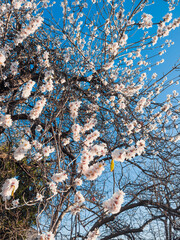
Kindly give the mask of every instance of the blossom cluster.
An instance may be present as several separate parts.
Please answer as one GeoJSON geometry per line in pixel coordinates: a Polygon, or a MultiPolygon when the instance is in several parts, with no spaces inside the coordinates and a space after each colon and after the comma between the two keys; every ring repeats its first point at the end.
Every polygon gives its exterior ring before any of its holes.
{"type": "Polygon", "coordinates": [[[76,119],[78,115],[78,110],[81,104],[81,101],[74,101],[76,102],[71,102],[69,105],[70,110],[70,114],[73,119],[76,119]]]}
{"type": "Polygon", "coordinates": [[[169,33],[171,30],[176,28],[180,26],[180,17],[176,19],[174,19],[172,23],[168,23],[170,24],[166,26],[165,23],[170,21],[171,20],[171,16],[170,15],[166,15],[164,18],[165,21],[164,21],[159,24],[158,25],[157,33],[157,37],[165,37],[169,35],[169,33]]]}
{"type": "Polygon", "coordinates": [[[81,132],[84,133],[89,130],[90,130],[97,124],[97,120],[93,117],[89,119],[88,118],[87,122],[82,129],[81,132]]]}
{"type": "Polygon", "coordinates": [[[101,175],[105,165],[104,162],[100,162],[93,164],[90,167],[89,165],[92,160],[93,162],[93,158],[96,156],[105,156],[107,152],[107,147],[104,143],[99,145],[95,145],[89,148],[85,148],[82,152],[81,160],[79,164],[78,165],[78,171],[85,175],[88,180],[94,180],[101,175]]]}
{"type": "Polygon", "coordinates": [[[23,87],[22,96],[24,98],[28,98],[30,96],[32,89],[35,84],[35,81],[29,80],[25,86],[23,87]]]}
{"type": "Polygon", "coordinates": [[[41,240],[55,240],[54,234],[51,232],[47,232],[47,233],[39,235],[40,239],[41,240]]]}
{"type": "Polygon", "coordinates": [[[10,68],[11,72],[12,75],[16,75],[18,72],[18,65],[19,65],[18,61],[16,61],[12,63],[11,64],[10,68]]]}
{"type": "Polygon", "coordinates": [[[119,45],[122,46],[126,45],[128,39],[128,35],[124,33],[123,34],[121,37],[120,42],[119,40],[119,45]]]}
{"type": "Polygon", "coordinates": [[[13,0],[12,3],[12,4],[14,8],[14,9],[19,10],[20,9],[23,2],[22,0],[13,0]]]}
{"type": "Polygon", "coordinates": [[[84,203],[85,199],[81,193],[79,190],[78,193],[77,191],[74,197],[74,204],[75,205],[71,206],[71,213],[74,215],[79,212],[80,212],[82,204],[84,203]]]}
{"type": "Polygon", "coordinates": [[[56,150],[54,149],[56,148],[49,146],[45,146],[42,150],[43,155],[46,157],[47,157],[56,150]]]}
{"type": "Polygon", "coordinates": [[[85,177],[86,175],[87,180],[92,180],[90,181],[94,180],[101,175],[104,169],[105,163],[103,162],[99,162],[97,163],[96,163],[87,168],[87,169],[84,173],[85,177]]]}
{"type": "Polygon", "coordinates": [[[112,154],[112,159],[116,161],[123,162],[125,160],[126,156],[126,150],[124,149],[116,149],[112,152],[111,156],[112,154]]]}
{"type": "Polygon", "coordinates": [[[46,100],[43,95],[41,98],[41,99],[36,102],[35,106],[30,112],[30,118],[34,120],[38,118],[40,115],[42,111],[44,106],[45,106],[46,100]]]}
{"type": "Polygon", "coordinates": [[[90,146],[90,144],[94,141],[100,136],[100,132],[97,130],[95,130],[95,131],[87,135],[85,141],[84,142],[86,146],[90,146]]]}
{"type": "MultiPolygon", "coordinates": [[[[38,150],[42,148],[43,144],[36,140],[33,140],[32,143],[37,150],[38,148],[38,150]]],[[[51,152],[49,149],[51,147],[46,148],[45,146],[44,149],[45,150],[43,150],[46,156],[47,155],[48,155],[49,150],[51,152]]]]}
{"type": "Polygon", "coordinates": [[[25,26],[25,28],[21,29],[20,33],[19,33],[17,38],[15,40],[15,44],[17,45],[21,43],[31,34],[32,34],[42,25],[43,19],[40,15],[39,17],[37,17],[31,20],[29,24],[30,25],[25,26]]]}
{"type": "Polygon", "coordinates": [[[46,83],[42,85],[40,89],[42,93],[43,91],[43,94],[46,90],[47,91],[51,92],[53,89],[53,82],[50,78],[50,80],[46,81],[46,83]]]}
{"type": "Polygon", "coordinates": [[[121,208],[121,206],[124,200],[124,195],[125,195],[123,191],[119,190],[119,191],[113,194],[112,198],[109,199],[103,202],[104,211],[108,211],[110,213],[115,214],[119,212],[121,208]]]}
{"type": "Polygon", "coordinates": [[[31,149],[31,145],[28,140],[23,139],[18,148],[17,147],[14,153],[14,157],[17,161],[22,160],[25,156],[25,154],[29,151],[27,150],[31,149]]]}
{"type": "Polygon", "coordinates": [[[63,171],[59,173],[54,173],[52,177],[52,179],[53,181],[58,183],[61,182],[65,181],[68,177],[67,176],[66,172],[64,171],[63,171]]]}
{"type": "Polygon", "coordinates": [[[89,233],[86,239],[87,240],[96,240],[99,235],[100,234],[99,229],[95,229],[94,231],[90,232],[89,233]]]}
{"type": "Polygon", "coordinates": [[[136,112],[143,113],[144,112],[143,109],[146,105],[146,103],[147,99],[144,97],[142,97],[138,102],[136,107],[135,110],[136,112]]]}
{"type": "Polygon", "coordinates": [[[11,115],[9,114],[4,114],[6,115],[0,114],[0,126],[3,126],[4,128],[11,127],[12,123],[11,115]]]}
{"type": "Polygon", "coordinates": [[[80,140],[80,133],[82,128],[81,127],[79,124],[73,124],[72,128],[73,138],[75,142],[81,141],[80,140]]]}
{"type": "Polygon", "coordinates": [[[136,146],[137,147],[133,146],[128,147],[130,148],[124,149],[115,149],[112,153],[111,155],[113,160],[117,161],[122,162],[126,159],[127,159],[131,160],[130,159],[135,157],[136,155],[136,154],[140,156],[143,152],[145,147],[145,141],[141,139],[142,140],[137,141],[136,146]]]}
{"type": "Polygon", "coordinates": [[[52,70],[48,70],[50,71],[46,71],[45,74],[44,78],[45,84],[43,84],[40,88],[41,92],[49,91],[50,92],[52,91],[54,87],[53,84],[54,71],[52,70]]]}
{"type": "Polygon", "coordinates": [[[90,151],[93,156],[105,156],[107,153],[107,145],[104,143],[100,143],[102,144],[96,144],[91,147],[90,146],[90,151]]]}
{"type": "Polygon", "coordinates": [[[8,201],[10,198],[14,193],[17,189],[19,185],[19,180],[18,180],[15,178],[10,178],[12,179],[7,179],[3,185],[2,188],[1,196],[2,195],[4,202],[7,198],[8,201]]]}
{"type": "Polygon", "coordinates": [[[108,50],[114,55],[116,55],[118,52],[119,45],[118,42],[114,42],[114,43],[108,45],[108,50]]]}
{"type": "Polygon", "coordinates": [[[114,66],[114,61],[110,61],[112,62],[108,62],[103,65],[103,69],[106,70],[110,70],[108,69],[112,68],[113,64],[114,66]]]}
{"type": "Polygon", "coordinates": [[[0,66],[4,66],[6,64],[4,64],[6,60],[5,52],[2,50],[0,50],[0,66]]]}
{"type": "Polygon", "coordinates": [[[152,20],[153,16],[149,14],[143,13],[142,17],[140,18],[142,19],[140,23],[140,29],[141,27],[144,31],[145,28],[149,28],[152,27],[152,23],[153,25],[152,20]]]}

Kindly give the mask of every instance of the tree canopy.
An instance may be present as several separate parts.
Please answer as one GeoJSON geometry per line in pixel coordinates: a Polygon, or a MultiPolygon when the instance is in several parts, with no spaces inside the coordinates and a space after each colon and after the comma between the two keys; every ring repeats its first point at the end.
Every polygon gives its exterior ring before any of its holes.
{"type": "Polygon", "coordinates": [[[1,149],[0,156],[3,173],[1,177],[1,194],[0,211],[5,213],[7,221],[3,223],[3,229],[0,233],[3,239],[24,239],[30,226],[37,231],[37,238],[44,240],[60,239],[65,240],[85,239],[89,240],[128,239],[178,239],[179,221],[180,214],[179,195],[180,174],[178,142],[180,138],[178,131],[179,121],[179,95],[176,90],[179,84],[179,62],[170,63],[170,67],[159,74],[158,69],[164,62],[162,56],[174,43],[169,37],[172,31],[180,26],[180,18],[173,18],[173,11],[179,8],[178,1],[124,0],[65,0],[54,2],[47,0],[3,0],[0,9],[0,105],[1,109],[0,118],[1,149]],[[13,224],[13,234],[9,235],[10,227],[8,222],[14,216],[20,216],[13,224]],[[156,10],[160,1],[165,14],[161,16],[156,10]]]}

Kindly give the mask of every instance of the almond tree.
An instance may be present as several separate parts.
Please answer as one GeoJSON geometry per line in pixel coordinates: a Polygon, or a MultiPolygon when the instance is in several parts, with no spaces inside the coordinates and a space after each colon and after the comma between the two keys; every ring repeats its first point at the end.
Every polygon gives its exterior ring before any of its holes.
{"type": "Polygon", "coordinates": [[[177,87],[179,77],[175,74],[179,67],[179,62],[160,76],[152,69],[165,61],[162,56],[173,43],[167,36],[180,25],[180,18],[172,18],[172,11],[179,7],[177,1],[161,2],[167,12],[164,16],[152,16],[147,9],[153,9],[153,1],[141,0],[133,1],[99,0],[77,1],[64,0],[58,9],[58,3],[50,3],[46,0],[38,1],[28,1],[15,0],[4,1],[0,8],[1,27],[0,60],[1,80],[0,84],[1,106],[0,124],[1,144],[7,143],[9,147],[5,159],[9,159],[16,165],[23,169],[23,175],[29,176],[29,194],[24,191],[17,202],[16,195],[21,184],[20,174],[8,175],[1,185],[1,197],[6,211],[37,206],[36,221],[37,236],[41,239],[78,239],[117,239],[120,235],[121,239],[165,239],[176,238],[179,227],[179,199],[178,186],[179,182],[178,143],[178,117],[179,111],[177,87]]]}

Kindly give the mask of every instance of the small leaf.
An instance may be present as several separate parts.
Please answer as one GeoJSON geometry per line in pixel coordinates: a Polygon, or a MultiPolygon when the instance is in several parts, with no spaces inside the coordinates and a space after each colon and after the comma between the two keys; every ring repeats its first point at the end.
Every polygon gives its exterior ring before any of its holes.
{"type": "Polygon", "coordinates": [[[111,173],[114,169],[114,160],[112,158],[110,167],[111,173]]]}
{"type": "Polygon", "coordinates": [[[12,191],[11,196],[14,197],[15,186],[13,186],[13,190],[12,191]]]}

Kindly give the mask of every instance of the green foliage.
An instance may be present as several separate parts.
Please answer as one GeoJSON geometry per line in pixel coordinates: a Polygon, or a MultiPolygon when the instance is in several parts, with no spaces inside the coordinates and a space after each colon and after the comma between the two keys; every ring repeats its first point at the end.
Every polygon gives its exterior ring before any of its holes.
{"type": "MultiPolygon", "coordinates": [[[[34,190],[35,188],[40,187],[40,181],[37,179],[40,179],[41,170],[35,166],[28,164],[27,158],[20,162],[15,161],[13,157],[10,153],[10,146],[7,144],[3,144],[5,145],[0,146],[0,173],[1,171],[0,180],[0,188],[3,184],[6,179],[16,177],[20,180],[21,184],[19,184],[19,187],[12,198],[7,201],[7,207],[12,207],[12,203],[13,199],[19,199],[20,204],[24,204],[24,199],[32,199],[35,191],[34,190]],[[32,178],[36,179],[36,184],[33,183],[32,178]],[[28,183],[32,183],[31,185],[28,183]]],[[[30,206],[26,206],[19,208],[8,210],[5,209],[4,204],[2,197],[0,197],[0,239],[19,239],[25,239],[25,236],[28,229],[35,224],[36,220],[36,216],[38,205],[30,206]]]]}

